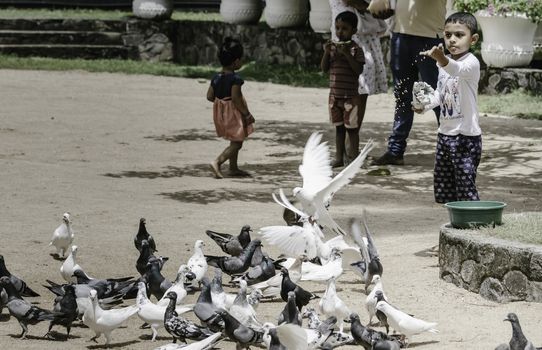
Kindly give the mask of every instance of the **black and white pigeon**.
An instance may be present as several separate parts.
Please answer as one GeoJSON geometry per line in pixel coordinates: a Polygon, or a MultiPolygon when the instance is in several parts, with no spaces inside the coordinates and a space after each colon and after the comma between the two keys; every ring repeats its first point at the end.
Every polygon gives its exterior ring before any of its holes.
{"type": "Polygon", "coordinates": [[[318,297],[314,294],[305,290],[290,280],[289,273],[285,267],[281,269],[282,278],[281,289],[280,293],[281,297],[284,301],[288,301],[288,294],[291,290],[295,293],[295,297],[296,305],[299,311],[301,311],[302,307],[308,304],[312,300],[318,297]]]}
{"type": "Polygon", "coordinates": [[[48,330],[45,337],[51,337],[51,330],[54,325],[60,325],[66,328],[67,332],[67,338],[69,338],[72,323],[77,319],[78,315],[78,304],[77,306],[75,287],[72,285],[64,285],[63,288],[64,294],[55,304],[53,310],[55,314],[53,320],[50,322],[48,330]]]}
{"type": "Polygon", "coordinates": [[[204,277],[201,282],[202,284],[202,288],[200,294],[196,303],[194,306],[194,311],[195,315],[199,318],[201,322],[215,332],[221,332],[224,326],[224,322],[220,316],[216,313],[219,309],[213,305],[211,296],[211,292],[210,283],[207,277],[204,277]]]}
{"type": "Polygon", "coordinates": [[[309,320],[308,325],[308,329],[305,329],[308,339],[310,339],[310,348],[333,349],[353,342],[353,338],[349,333],[337,331],[334,330],[337,320],[333,315],[322,322],[314,308],[308,306],[303,313],[303,318],[307,317],[309,320]]]}
{"type": "Polygon", "coordinates": [[[9,272],[5,264],[5,261],[3,255],[0,255],[0,277],[8,277],[10,281],[15,289],[21,296],[28,297],[36,297],[41,296],[31,289],[23,280],[9,272]]]}
{"type": "Polygon", "coordinates": [[[77,280],[77,284],[86,284],[97,292],[98,298],[107,298],[116,296],[120,294],[126,297],[129,291],[137,285],[136,281],[132,279],[132,277],[115,278],[105,279],[89,279],[87,275],[81,270],[74,271],[74,276],[77,280]]]}
{"type": "Polygon", "coordinates": [[[266,281],[272,277],[276,275],[276,270],[273,259],[272,259],[264,252],[262,257],[261,262],[258,266],[250,267],[245,273],[238,277],[233,280],[234,283],[242,279],[246,281],[249,286],[261,282],[266,281]]]}
{"type": "Polygon", "coordinates": [[[250,266],[252,257],[257,247],[261,245],[261,241],[257,239],[250,242],[246,248],[237,256],[221,256],[221,257],[205,255],[208,264],[211,266],[220,268],[223,272],[229,275],[238,274],[244,273],[250,266]]]}
{"type": "Polygon", "coordinates": [[[164,326],[167,331],[173,338],[174,344],[178,339],[185,343],[186,343],[186,339],[197,340],[202,340],[214,334],[209,328],[199,326],[179,316],[175,309],[176,307],[177,294],[174,292],[170,292],[164,297],[170,299],[164,315],[164,326]]]}
{"type": "Polygon", "coordinates": [[[140,255],[136,262],[136,268],[138,272],[142,275],[144,275],[146,271],[146,267],[147,263],[151,262],[158,261],[160,270],[161,270],[163,266],[169,259],[168,257],[163,257],[161,256],[157,257],[153,254],[150,246],[147,240],[143,240],[141,243],[140,255]]]}
{"type": "Polygon", "coordinates": [[[361,345],[366,350],[370,350],[373,348],[373,344],[382,341],[394,340],[386,334],[382,332],[366,327],[362,325],[358,314],[353,313],[350,315],[351,327],[351,333],[354,339],[356,344],[361,345]]]}
{"type": "Polygon", "coordinates": [[[161,273],[161,269],[159,261],[151,261],[147,263],[145,273],[141,278],[146,281],[149,294],[155,296],[156,299],[159,300],[163,297],[166,291],[173,285],[171,281],[167,280],[161,273]]]}
{"type": "Polygon", "coordinates": [[[247,327],[243,325],[226,311],[224,310],[220,310],[216,313],[224,320],[225,329],[225,333],[232,341],[236,343],[238,349],[244,348],[247,349],[252,345],[258,345],[263,342],[263,337],[264,333],[260,331],[247,327]]]}
{"type": "Polygon", "coordinates": [[[283,310],[280,314],[278,320],[278,325],[285,323],[295,324],[302,327],[302,318],[296,305],[295,292],[291,290],[288,294],[288,299],[286,304],[283,310]]]}
{"type": "Polygon", "coordinates": [[[216,242],[223,252],[232,256],[237,256],[241,254],[251,241],[250,232],[252,231],[250,225],[244,225],[241,229],[239,235],[235,236],[225,233],[221,233],[209,230],[206,230],[206,234],[216,242]]]}
{"type": "Polygon", "coordinates": [[[50,321],[54,319],[55,314],[50,311],[42,309],[21,298],[21,296],[7,276],[2,276],[0,279],[0,288],[2,288],[6,291],[8,298],[6,305],[11,316],[15,317],[18,321],[22,329],[22,332],[20,338],[25,339],[28,332],[28,325],[34,325],[39,322],[48,320],[50,321]]]}
{"type": "MultiPolygon", "coordinates": [[[[389,334],[389,326],[387,316],[381,311],[377,309],[376,312],[376,316],[380,322],[380,326],[386,328],[386,334],[389,334]]],[[[380,291],[376,291],[374,298],[376,299],[376,303],[378,304],[378,302],[383,301],[387,303],[388,302],[385,297],[383,292],[379,290],[380,291]]]]}
{"type": "Polygon", "coordinates": [[[147,231],[146,226],[146,220],[145,218],[141,218],[139,224],[138,232],[136,234],[134,238],[134,243],[137,250],[140,251],[141,249],[141,243],[143,240],[147,240],[149,244],[151,252],[153,254],[156,250],[157,252],[156,245],[154,239],[151,234],[147,231]]]}
{"type": "Polygon", "coordinates": [[[512,336],[508,344],[503,344],[499,345],[496,349],[503,350],[537,350],[542,349],[542,347],[535,347],[532,342],[527,339],[523,332],[518,318],[515,313],[509,313],[503,321],[507,321],[511,323],[512,329],[512,336]]]}

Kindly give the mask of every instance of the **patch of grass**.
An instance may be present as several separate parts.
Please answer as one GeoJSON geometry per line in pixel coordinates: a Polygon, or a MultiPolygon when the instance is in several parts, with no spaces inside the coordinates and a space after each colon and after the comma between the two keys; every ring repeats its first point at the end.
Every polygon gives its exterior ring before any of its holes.
{"type": "Polygon", "coordinates": [[[479,232],[486,235],[498,238],[526,243],[537,244],[542,244],[542,213],[538,212],[528,212],[526,213],[519,213],[503,215],[503,224],[495,227],[483,227],[479,229],[479,232]]]}
{"type": "MultiPolygon", "coordinates": [[[[0,10],[0,19],[85,19],[108,20],[120,20],[133,16],[133,12],[128,10],[82,9],[55,9],[45,8],[41,9],[31,8],[26,9],[16,8],[5,8],[0,10]]],[[[199,12],[186,12],[179,9],[175,9],[172,15],[172,20],[207,21],[220,21],[221,19],[219,12],[207,12],[203,11],[199,12]]]]}
{"type": "Polygon", "coordinates": [[[531,94],[526,92],[521,89],[519,89],[507,94],[491,95],[479,95],[478,105],[480,113],[487,113],[510,116],[514,116],[527,119],[533,119],[542,120],[542,95],[538,94],[531,94]]]}

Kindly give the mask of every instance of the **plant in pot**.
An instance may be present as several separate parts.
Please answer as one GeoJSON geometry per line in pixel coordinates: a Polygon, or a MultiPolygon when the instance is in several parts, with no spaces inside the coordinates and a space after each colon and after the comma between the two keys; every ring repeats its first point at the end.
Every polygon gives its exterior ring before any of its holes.
{"type": "Polygon", "coordinates": [[[488,66],[501,67],[528,66],[534,54],[533,41],[538,22],[542,22],[542,1],[538,0],[454,0],[455,10],[469,12],[475,15],[482,31],[483,37],[481,52],[483,60],[488,66]]]}

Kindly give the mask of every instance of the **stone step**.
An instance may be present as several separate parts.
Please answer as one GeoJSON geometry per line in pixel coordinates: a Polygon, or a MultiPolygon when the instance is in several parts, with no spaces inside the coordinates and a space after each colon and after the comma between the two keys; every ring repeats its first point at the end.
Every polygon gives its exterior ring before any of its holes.
{"type": "Polygon", "coordinates": [[[104,20],[82,19],[0,19],[0,30],[11,30],[44,31],[73,31],[96,32],[120,32],[122,33],[127,31],[127,25],[128,21],[116,20],[104,20]]]}
{"type": "Polygon", "coordinates": [[[123,45],[122,34],[117,32],[98,32],[76,31],[43,31],[21,30],[0,30],[0,45],[12,45],[47,44],[96,45],[123,45]]]}
{"type": "Polygon", "coordinates": [[[0,54],[8,54],[23,57],[38,57],[61,58],[102,59],[138,59],[138,52],[137,47],[131,47],[107,45],[54,45],[45,44],[41,45],[0,45],[0,54]]]}

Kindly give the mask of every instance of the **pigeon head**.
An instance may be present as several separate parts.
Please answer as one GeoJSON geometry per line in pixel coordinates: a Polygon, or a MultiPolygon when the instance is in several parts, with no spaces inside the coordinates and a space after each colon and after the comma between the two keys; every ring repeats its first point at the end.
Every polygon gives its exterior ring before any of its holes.
{"type": "Polygon", "coordinates": [[[302,188],[300,187],[296,187],[293,190],[293,194],[295,198],[296,196],[296,199],[298,195],[302,190],[302,188]]]}
{"type": "Polygon", "coordinates": [[[349,317],[350,321],[352,322],[359,321],[360,319],[359,315],[355,313],[351,313],[349,317]]]}
{"type": "Polygon", "coordinates": [[[197,240],[195,243],[194,247],[196,248],[200,248],[201,249],[204,245],[205,247],[205,243],[201,240],[197,240]]]}
{"type": "Polygon", "coordinates": [[[201,281],[202,285],[206,287],[209,287],[210,286],[210,282],[208,278],[207,277],[203,277],[201,281]]]}
{"type": "Polygon", "coordinates": [[[10,284],[11,283],[9,277],[5,276],[4,276],[0,278],[0,286],[6,286],[10,284]]]}
{"type": "Polygon", "coordinates": [[[96,300],[97,298],[97,291],[93,289],[91,289],[89,293],[90,293],[89,298],[92,300],[96,300]]]}
{"type": "Polygon", "coordinates": [[[244,225],[241,230],[242,231],[248,232],[252,232],[254,230],[252,230],[250,225],[244,225]]]}
{"type": "Polygon", "coordinates": [[[146,240],[142,240],[141,242],[141,246],[142,248],[145,247],[149,247],[149,242],[146,240]]]}
{"type": "Polygon", "coordinates": [[[257,247],[258,246],[262,246],[262,243],[260,239],[255,239],[251,241],[251,243],[252,245],[257,247]]]}
{"type": "Polygon", "coordinates": [[[516,314],[514,313],[509,313],[505,319],[502,321],[508,321],[512,323],[519,323],[519,320],[516,314]]]}
{"type": "Polygon", "coordinates": [[[74,245],[73,246],[72,244],[71,249],[72,254],[76,254],[77,250],[78,250],[78,246],[74,245]]]}
{"type": "Polygon", "coordinates": [[[381,290],[377,290],[375,293],[375,299],[377,299],[379,301],[384,299],[384,295],[382,291],[381,290]]]}
{"type": "Polygon", "coordinates": [[[176,300],[177,298],[177,293],[173,291],[168,292],[165,296],[165,298],[167,298],[172,300],[176,300]]]}
{"type": "Polygon", "coordinates": [[[289,276],[289,273],[287,268],[283,267],[282,269],[281,267],[281,274],[284,276],[289,276]]]}
{"type": "Polygon", "coordinates": [[[381,276],[379,275],[374,275],[372,279],[372,283],[375,284],[381,281],[381,276]]]}
{"type": "Polygon", "coordinates": [[[146,223],[146,219],[144,218],[140,218],[140,225],[145,225],[146,223]]]}
{"type": "Polygon", "coordinates": [[[67,212],[63,214],[63,218],[62,219],[64,223],[69,224],[70,222],[70,216],[69,212],[67,212]]]}
{"type": "Polygon", "coordinates": [[[295,299],[295,292],[293,291],[289,291],[288,294],[288,300],[295,299]]]}

